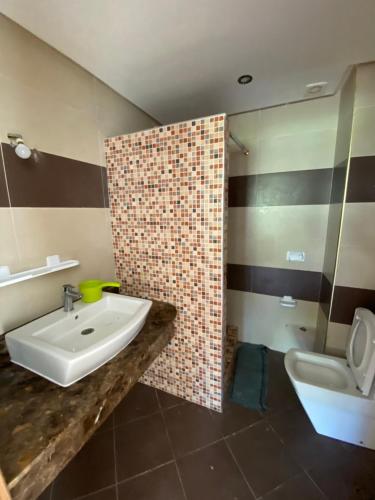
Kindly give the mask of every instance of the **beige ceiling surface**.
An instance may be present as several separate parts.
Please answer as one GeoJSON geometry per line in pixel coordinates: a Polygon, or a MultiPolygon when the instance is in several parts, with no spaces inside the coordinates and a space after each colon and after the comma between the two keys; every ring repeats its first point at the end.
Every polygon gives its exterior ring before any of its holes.
{"type": "Polygon", "coordinates": [[[0,11],[78,63],[163,123],[220,112],[233,113],[303,99],[305,92],[305,85],[312,82],[327,81],[326,93],[333,92],[349,64],[375,60],[375,0],[367,0],[118,0],[0,0],[0,11]],[[237,77],[246,73],[252,74],[255,80],[249,85],[242,86],[237,83],[237,77]]]}

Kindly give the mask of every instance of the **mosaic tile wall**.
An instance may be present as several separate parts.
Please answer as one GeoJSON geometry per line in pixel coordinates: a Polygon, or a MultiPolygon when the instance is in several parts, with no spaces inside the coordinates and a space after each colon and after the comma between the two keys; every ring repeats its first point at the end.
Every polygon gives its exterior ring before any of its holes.
{"type": "Polygon", "coordinates": [[[232,325],[228,325],[226,331],[226,337],[224,347],[224,390],[226,391],[229,387],[233,379],[234,373],[236,353],[238,342],[238,327],[232,325]]]}
{"type": "Polygon", "coordinates": [[[105,143],[114,249],[117,277],[122,283],[123,293],[167,301],[177,306],[176,336],[143,377],[143,382],[212,409],[220,410],[223,380],[223,350],[225,330],[225,248],[226,214],[226,146],[227,128],[225,115],[218,115],[180,123],[107,139],[105,143]]]}

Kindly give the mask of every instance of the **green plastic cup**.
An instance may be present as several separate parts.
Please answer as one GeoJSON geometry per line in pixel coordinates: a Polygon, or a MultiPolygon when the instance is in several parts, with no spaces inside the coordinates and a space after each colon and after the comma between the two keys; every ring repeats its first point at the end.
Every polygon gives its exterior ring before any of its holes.
{"type": "Polygon", "coordinates": [[[86,303],[90,303],[98,301],[102,298],[102,289],[105,287],[120,287],[120,282],[107,282],[100,280],[87,280],[80,283],[79,286],[80,293],[82,294],[82,301],[86,303]]]}

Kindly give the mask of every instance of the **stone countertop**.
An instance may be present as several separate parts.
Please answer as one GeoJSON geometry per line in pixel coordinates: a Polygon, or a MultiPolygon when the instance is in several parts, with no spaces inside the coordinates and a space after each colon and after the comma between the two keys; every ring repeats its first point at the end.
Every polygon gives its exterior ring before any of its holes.
{"type": "Polygon", "coordinates": [[[58,474],[87,441],[108,416],[173,337],[174,331],[173,321],[176,315],[176,308],[170,304],[154,301],[143,329],[133,341],[114,358],[97,370],[76,383],[66,388],[60,387],[33,373],[10,362],[3,337],[0,341],[0,467],[7,483],[12,497],[17,500],[31,500],[37,498],[43,490],[58,474]]]}

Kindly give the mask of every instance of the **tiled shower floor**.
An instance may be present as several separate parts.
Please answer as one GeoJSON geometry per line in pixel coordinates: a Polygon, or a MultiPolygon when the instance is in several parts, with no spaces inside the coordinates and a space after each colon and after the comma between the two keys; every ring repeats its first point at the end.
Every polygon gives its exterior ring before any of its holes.
{"type": "Polygon", "coordinates": [[[344,500],[348,499],[375,500],[375,452],[345,444],[316,434],[301,408],[285,372],[282,354],[270,351],[268,410],[264,414],[227,403],[221,415],[138,383],[111,416],[43,494],[39,500],[67,500],[81,498],[90,500],[236,500],[260,498],[271,500],[316,500],[321,499],[344,500]]]}

